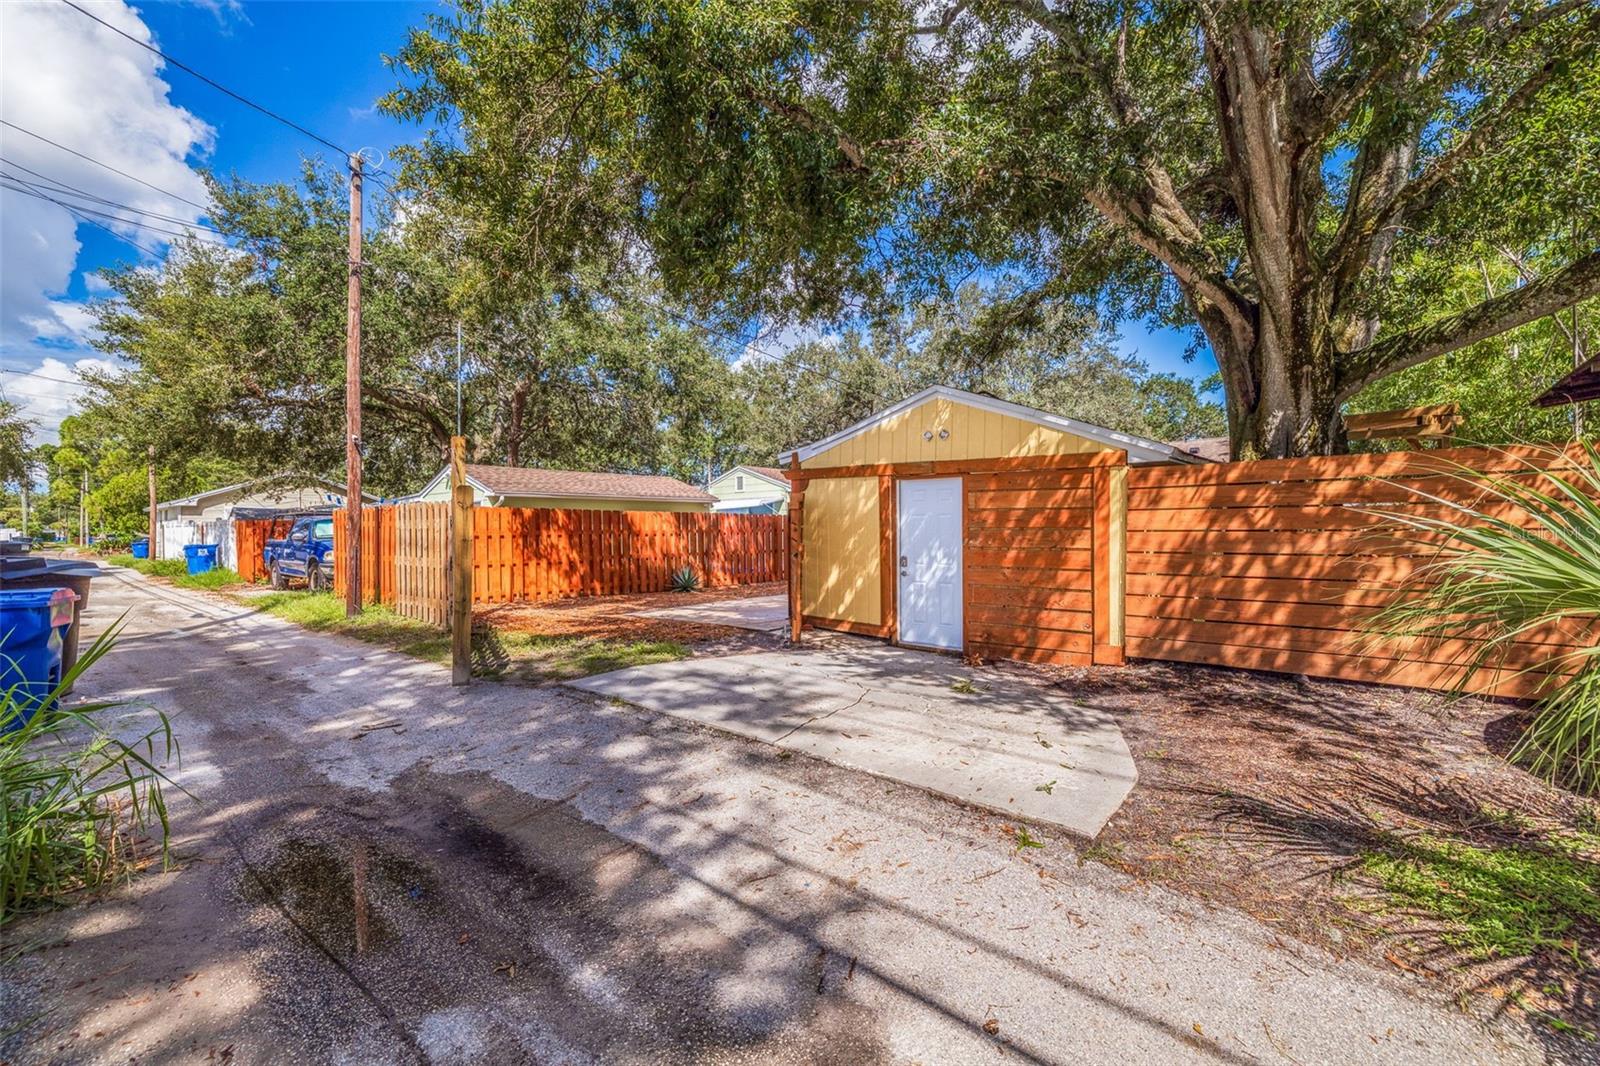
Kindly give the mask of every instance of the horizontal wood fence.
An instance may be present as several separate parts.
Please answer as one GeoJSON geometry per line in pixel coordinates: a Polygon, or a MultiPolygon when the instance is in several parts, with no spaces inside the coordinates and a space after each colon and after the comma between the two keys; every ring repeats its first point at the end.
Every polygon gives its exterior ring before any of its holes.
{"type": "Polygon", "coordinates": [[[1092,660],[1094,609],[1094,567],[1093,534],[1096,470],[1082,469],[971,473],[964,477],[966,520],[964,559],[967,651],[974,655],[1070,665],[1088,665],[1092,660]]]}
{"type": "MultiPolygon", "coordinates": [[[[707,588],[783,581],[787,572],[784,516],[475,507],[473,511],[473,603],[481,604],[665,591],[675,571],[690,567],[707,588]]],[[[391,605],[403,614],[443,624],[448,615],[449,504],[395,504],[363,509],[362,564],[363,600],[391,605]]],[[[336,559],[347,558],[344,513],[336,513],[336,559]]],[[[345,570],[335,562],[335,590],[343,595],[345,570]]]]}
{"type": "MultiPolygon", "coordinates": [[[[1452,504],[1486,506],[1485,483],[1466,475],[1467,471],[1532,480],[1560,459],[1546,449],[1463,449],[1185,466],[1131,468],[1128,474],[1126,652],[1133,656],[1434,688],[1449,687],[1473,649],[1462,642],[1377,639],[1371,633],[1371,615],[1389,602],[1431,555],[1428,536],[1404,529],[1394,515],[1462,518],[1452,504]]],[[[1473,688],[1490,694],[1527,696],[1539,686],[1540,676],[1515,672],[1548,657],[1549,645],[1571,640],[1565,633],[1534,637],[1510,651],[1497,675],[1483,675],[1473,688]]]]}
{"type": "Polygon", "coordinates": [[[237,571],[242,581],[253,582],[265,579],[269,576],[265,566],[263,555],[267,540],[284,538],[293,524],[293,518],[276,518],[278,519],[234,520],[234,536],[236,540],[237,571]]]}

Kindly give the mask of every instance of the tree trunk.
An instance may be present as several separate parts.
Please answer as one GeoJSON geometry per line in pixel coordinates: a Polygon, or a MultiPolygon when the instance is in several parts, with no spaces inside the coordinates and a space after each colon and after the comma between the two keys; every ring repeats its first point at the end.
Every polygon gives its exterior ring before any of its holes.
{"type": "Polygon", "coordinates": [[[506,453],[508,466],[520,466],[520,455],[527,401],[532,383],[524,377],[518,381],[511,393],[509,400],[506,453]]]}
{"type": "Polygon", "coordinates": [[[1288,340],[1264,320],[1249,351],[1240,349],[1229,330],[1206,330],[1225,378],[1236,383],[1227,393],[1231,456],[1236,460],[1342,453],[1348,446],[1340,407],[1334,349],[1327,328],[1306,331],[1314,339],[1288,340]]]}

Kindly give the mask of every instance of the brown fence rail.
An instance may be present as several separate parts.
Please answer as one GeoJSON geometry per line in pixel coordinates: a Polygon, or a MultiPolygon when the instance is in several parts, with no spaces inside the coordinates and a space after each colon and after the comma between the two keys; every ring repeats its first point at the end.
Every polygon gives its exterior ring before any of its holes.
{"type": "MultiPolygon", "coordinates": [[[[1546,470],[1558,458],[1546,449],[1465,449],[1249,462],[1203,466],[1133,468],[1128,474],[1126,651],[1133,656],[1434,688],[1449,687],[1473,649],[1459,641],[1376,638],[1371,620],[1430,554],[1426,536],[1406,531],[1392,515],[1462,518],[1452,504],[1484,505],[1485,484],[1465,475],[1470,471],[1498,476],[1539,477],[1529,464],[1546,470]]],[[[1549,645],[1565,639],[1558,633],[1514,647],[1494,674],[1473,685],[1479,691],[1501,695],[1529,695],[1541,683],[1539,674],[1518,672],[1548,657],[1549,645]]]]}
{"type": "MultiPolygon", "coordinates": [[[[708,588],[782,581],[788,570],[783,516],[474,507],[473,511],[473,603],[478,604],[663,591],[668,588],[674,572],[688,566],[708,588]]],[[[443,623],[447,611],[448,503],[377,506],[363,510],[362,560],[364,601],[386,603],[409,615],[443,623]]],[[[336,560],[347,558],[345,517],[336,513],[336,560]]],[[[346,571],[335,562],[335,590],[342,596],[346,571]]]]}

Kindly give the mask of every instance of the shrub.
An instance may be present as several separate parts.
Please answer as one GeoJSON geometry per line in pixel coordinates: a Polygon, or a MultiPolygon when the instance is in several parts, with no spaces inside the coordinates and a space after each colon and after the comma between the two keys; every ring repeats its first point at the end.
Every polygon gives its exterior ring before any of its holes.
{"type": "MultiPolygon", "coordinates": [[[[165,860],[169,829],[162,783],[169,783],[156,762],[174,757],[178,749],[167,717],[160,714],[158,724],[129,742],[119,738],[103,720],[119,703],[92,702],[69,706],[49,703],[19,728],[0,734],[0,903],[0,926],[23,910],[74,891],[101,885],[138,867],[137,841],[152,831],[158,836],[161,856],[165,860]]],[[[52,695],[54,700],[112,648],[120,623],[106,632],[83,654],[52,695]]],[[[21,717],[31,698],[17,686],[0,693],[0,727],[21,717]]]]}
{"type": "Polygon", "coordinates": [[[700,586],[700,581],[697,574],[691,567],[686,566],[672,573],[670,587],[672,591],[683,592],[692,592],[698,590],[700,586]]]}
{"type": "Polygon", "coordinates": [[[1396,601],[1375,616],[1370,627],[1379,634],[1468,641],[1476,650],[1460,663],[1455,685],[1463,691],[1482,670],[1500,668],[1511,646],[1539,631],[1559,630],[1569,643],[1545,645],[1551,650],[1525,670],[1551,673],[1552,680],[1537,702],[1534,717],[1510,757],[1548,780],[1591,792],[1600,787],[1600,647],[1593,643],[1592,620],[1600,616],[1600,451],[1586,443],[1578,460],[1566,463],[1562,451],[1550,449],[1549,459],[1566,467],[1560,477],[1538,473],[1541,468],[1530,462],[1518,478],[1480,474],[1463,468],[1456,476],[1476,490],[1476,505],[1449,504],[1456,517],[1421,517],[1397,512],[1393,517],[1428,539],[1430,553],[1396,601]]]}

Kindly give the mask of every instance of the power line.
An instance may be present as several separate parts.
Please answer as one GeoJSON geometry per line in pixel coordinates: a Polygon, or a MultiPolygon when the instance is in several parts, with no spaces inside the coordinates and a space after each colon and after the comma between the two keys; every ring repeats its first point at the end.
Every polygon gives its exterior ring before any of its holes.
{"type": "MultiPolygon", "coordinates": [[[[42,191],[43,187],[16,177],[0,172],[0,186],[22,194],[51,202],[73,213],[83,221],[100,224],[84,216],[93,215],[156,234],[172,237],[190,237],[198,242],[224,248],[233,247],[224,242],[211,240],[188,232],[163,228],[108,212],[65,202],[42,191]],[[5,184],[5,182],[20,183],[16,184],[5,184]]],[[[121,239],[126,239],[119,234],[115,234],[121,239]]]]}
{"type": "Polygon", "coordinates": [[[83,159],[107,170],[204,211],[210,211],[211,208],[163,188],[75,149],[68,147],[9,121],[0,118],[0,125],[10,128],[74,156],[83,159]]]}
{"type": "Polygon", "coordinates": [[[79,198],[122,209],[163,221],[207,230],[224,235],[224,231],[213,226],[176,216],[137,207],[99,195],[23,165],[0,154],[0,163],[22,171],[50,184],[52,190],[74,195],[79,198]]]}
{"type": "Polygon", "coordinates": [[[337,152],[347,157],[351,155],[349,151],[322,136],[227,87],[152,45],[107,22],[70,0],[60,0],[69,7],[134,44],[158,56],[179,69],[195,77],[228,96],[337,152]]]}
{"type": "Polygon", "coordinates": [[[47,200],[66,210],[81,221],[97,227],[111,235],[118,240],[139,249],[149,255],[154,259],[161,259],[160,253],[125,235],[119,233],[95,219],[88,217],[77,208],[67,204],[56,198],[42,193],[31,193],[26,190],[15,190],[47,200]]]}
{"type": "Polygon", "coordinates": [[[92,384],[81,379],[66,379],[39,373],[35,371],[26,371],[7,368],[0,368],[0,373],[36,378],[42,380],[63,384],[87,387],[92,384]]]}
{"type": "MultiPolygon", "coordinates": [[[[151,44],[136,37],[98,17],[71,0],[61,0],[64,4],[88,18],[210,86],[220,92],[348,158],[354,155],[350,151],[306,127],[235,91],[151,44]]],[[[366,176],[393,197],[393,190],[386,184],[372,175],[366,176]]]]}

